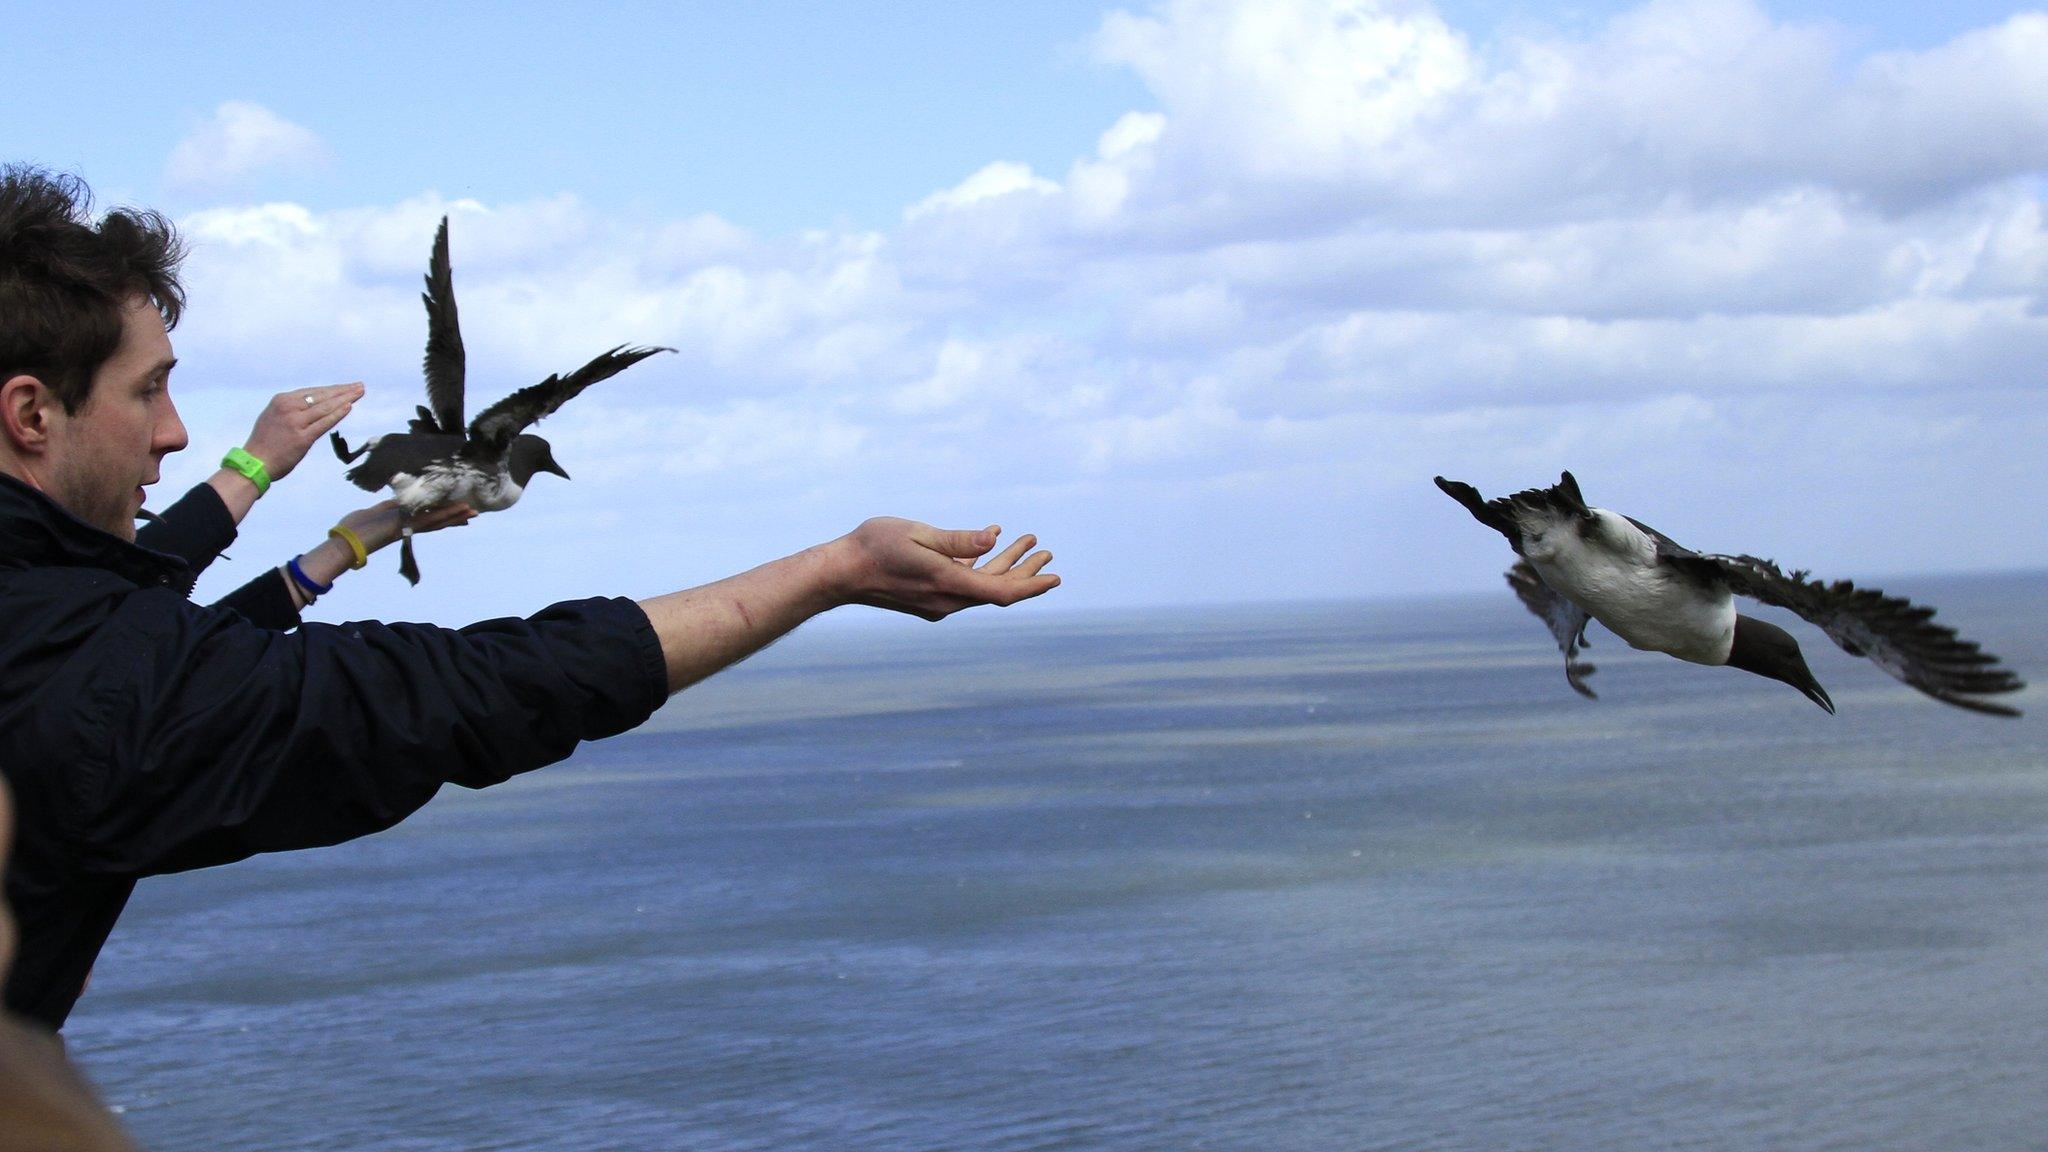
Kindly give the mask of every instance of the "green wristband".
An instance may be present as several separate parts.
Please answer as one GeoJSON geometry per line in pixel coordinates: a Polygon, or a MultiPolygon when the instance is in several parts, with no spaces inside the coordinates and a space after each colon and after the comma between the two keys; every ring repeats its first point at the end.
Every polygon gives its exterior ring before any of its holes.
{"type": "Polygon", "coordinates": [[[221,461],[221,466],[245,476],[256,486],[259,495],[266,492],[272,482],[264,463],[241,447],[236,447],[229,450],[221,461]]]}

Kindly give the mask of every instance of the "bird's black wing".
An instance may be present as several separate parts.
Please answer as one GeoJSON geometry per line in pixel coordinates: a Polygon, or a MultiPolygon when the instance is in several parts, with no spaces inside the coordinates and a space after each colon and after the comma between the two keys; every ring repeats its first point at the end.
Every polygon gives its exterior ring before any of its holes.
{"type": "Polygon", "coordinates": [[[1472,485],[1436,476],[1433,483],[1463,506],[1483,525],[1502,533],[1518,555],[1523,551],[1520,531],[1509,509],[1501,506],[1507,502],[1500,500],[1488,501],[1472,485]]]}
{"type": "Polygon", "coordinates": [[[1565,659],[1566,679],[1574,690],[1590,699],[1598,698],[1584,680],[1596,670],[1594,665],[1576,660],[1582,646],[1590,646],[1584,633],[1591,616],[1573,601],[1552,589],[1526,560],[1520,560],[1506,574],[1507,581],[1523,604],[1549,627],[1565,659]]]}
{"type": "Polygon", "coordinates": [[[2018,691],[2026,685],[1975,642],[1960,638],[1954,629],[1932,622],[1936,610],[1845,581],[1826,583],[1807,579],[1805,571],[1783,572],[1773,562],[1749,556],[1704,555],[1698,559],[1714,564],[1734,593],[1790,610],[1820,628],[1850,655],[1866,657],[1896,679],[1936,699],[1972,711],[2018,717],[2019,709],[1977,698],[2018,691]]]}
{"type": "Polygon", "coordinates": [[[463,440],[460,435],[405,433],[380,436],[366,459],[347,471],[346,477],[360,488],[374,492],[388,485],[393,477],[401,473],[420,475],[426,466],[436,461],[451,458],[462,448],[463,440]]]}
{"type": "Polygon", "coordinates": [[[656,353],[674,349],[654,347],[627,347],[622,345],[607,351],[567,376],[552,375],[541,382],[519,390],[481,412],[469,426],[470,445],[467,450],[478,458],[495,459],[512,439],[534,423],[553,412],[588,386],[614,375],[656,353]]]}
{"type": "Polygon", "coordinates": [[[428,337],[423,362],[427,396],[435,426],[423,430],[415,420],[413,430],[458,434],[464,427],[463,419],[466,357],[461,337],[448,254],[448,222],[444,215],[437,231],[422,299],[429,319],[428,337]]]}
{"type": "Polygon", "coordinates": [[[1597,522],[1582,495],[1575,479],[1569,471],[1564,471],[1558,484],[1545,488],[1534,488],[1486,501],[1470,484],[1435,476],[1436,485],[1463,506],[1481,523],[1502,533],[1519,556],[1525,551],[1521,515],[1526,512],[1551,519],[1562,519],[1578,524],[1582,532],[1597,522]]]}

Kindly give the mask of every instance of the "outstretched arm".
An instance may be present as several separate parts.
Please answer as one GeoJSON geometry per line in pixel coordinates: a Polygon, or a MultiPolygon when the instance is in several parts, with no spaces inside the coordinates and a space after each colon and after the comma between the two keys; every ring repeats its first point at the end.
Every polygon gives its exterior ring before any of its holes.
{"type": "Polygon", "coordinates": [[[1012,604],[1058,585],[1027,535],[977,567],[971,562],[992,552],[999,530],[949,532],[904,520],[877,519],[836,540],[715,583],[646,601],[596,599],[557,604],[529,618],[485,621],[457,631],[419,624],[308,624],[287,635],[150,588],[124,598],[101,643],[121,646],[121,658],[105,661],[96,699],[141,701],[108,714],[78,738],[86,799],[76,817],[81,857],[91,869],[134,876],[208,866],[253,854],[334,843],[387,827],[427,801],[447,781],[480,788],[566,757],[578,742],[616,734],[640,724],[670,694],[743,658],[820,612],[841,604],[865,603],[936,619],[973,604],[1012,604]]]}
{"type": "Polygon", "coordinates": [[[984,604],[1007,605],[1042,594],[1059,584],[1059,576],[1042,572],[1052,555],[1044,550],[1026,555],[1036,540],[1027,534],[977,568],[972,561],[989,554],[1001,534],[998,526],[976,531],[943,530],[903,519],[876,518],[838,539],[714,583],[640,602],[659,637],[668,674],[668,689],[672,694],[758,651],[812,617],[839,606],[863,603],[936,621],[963,608],[984,604]]]}

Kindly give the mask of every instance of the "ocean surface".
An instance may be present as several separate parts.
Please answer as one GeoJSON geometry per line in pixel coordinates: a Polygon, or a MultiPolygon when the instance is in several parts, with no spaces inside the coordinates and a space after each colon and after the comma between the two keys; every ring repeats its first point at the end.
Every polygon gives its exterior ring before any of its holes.
{"type": "MultiPolygon", "coordinates": [[[[945,622],[808,629],[672,703],[649,727],[484,793],[452,788],[399,829],[352,844],[144,883],[68,1030],[73,1051],[150,1150],[1004,1150],[2019,1149],[2048,1147],[2048,695],[2030,687],[2015,722],[1936,705],[1799,630],[1841,713],[1831,718],[1782,684],[1636,653],[1594,628],[1597,704],[1571,694],[1546,632],[1503,591],[1483,599],[1065,615],[1029,606],[945,622]]],[[[2048,682],[2048,573],[1883,582],[1927,602],[2038,685],[2048,682]]]]}

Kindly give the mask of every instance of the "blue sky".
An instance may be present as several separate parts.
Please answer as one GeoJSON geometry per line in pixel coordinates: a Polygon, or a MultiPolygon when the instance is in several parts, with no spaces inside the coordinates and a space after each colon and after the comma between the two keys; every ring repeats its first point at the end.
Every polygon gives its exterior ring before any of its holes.
{"type": "Polygon", "coordinates": [[[888,223],[905,204],[986,164],[991,150],[1039,165],[1061,167],[1144,94],[1134,77],[1091,63],[1084,44],[1104,11],[1098,3],[821,5],[720,2],[688,4],[431,6],[418,4],[197,6],[169,24],[151,7],[116,4],[114,19],[83,21],[50,5],[21,5],[9,14],[10,38],[47,47],[24,61],[33,116],[10,112],[10,146],[152,197],[179,198],[159,184],[164,149],[228,100],[253,101],[319,132],[335,162],[314,174],[274,175],[262,190],[324,209],[377,201],[423,189],[502,202],[572,191],[594,204],[626,211],[704,212],[765,230],[888,223]]]}
{"type": "MultiPolygon", "coordinates": [[[[418,278],[437,217],[452,215],[454,266],[478,402],[625,341],[679,348],[588,394],[542,426],[576,481],[539,486],[517,510],[421,545],[427,584],[408,590],[387,568],[353,577],[321,612],[461,620],[598,591],[641,595],[712,578],[841,532],[871,512],[1038,531],[1069,584],[1032,610],[1494,588],[1506,553],[1428,484],[1439,470],[1496,491],[1576,472],[1590,495],[1704,549],[1760,551],[1835,576],[2048,564],[2038,446],[2048,434],[2048,234],[2041,203],[2048,158],[2048,19],[2013,5],[1658,0],[1655,4],[1204,0],[1110,6],[1059,1],[1027,5],[511,5],[443,11],[393,5],[109,6],[83,21],[45,5],[9,5],[10,75],[0,154],[82,173],[103,198],[171,211],[195,242],[176,390],[196,439],[166,484],[196,481],[272,390],[361,377],[373,390],[347,429],[355,437],[393,426],[418,398],[418,278]]],[[[318,454],[262,506],[212,589],[303,547],[359,497],[318,454]]]]}
{"type": "MultiPolygon", "coordinates": [[[[680,4],[192,4],[169,20],[160,6],[115,2],[86,20],[56,4],[5,4],[11,41],[38,49],[14,54],[4,132],[8,153],[83,172],[117,198],[197,202],[161,182],[164,151],[226,101],[251,101],[319,132],[334,160],[310,174],[270,173],[257,191],[326,209],[382,201],[422,189],[501,202],[571,191],[594,205],[628,211],[711,213],[759,229],[887,225],[905,205],[1000,156],[1056,171],[1087,150],[1117,115],[1153,104],[1136,76],[1092,60],[1088,41],[1112,6],[1090,0],[981,5],[931,0],[879,4],[699,3],[680,4]]],[[[2011,3],[1783,0],[1765,7],[1782,18],[1831,24],[1856,48],[1927,47],[2021,9],[2011,3]]],[[[1637,5],[1616,1],[1541,5],[1518,0],[1457,0],[1434,8],[1473,36],[1584,31],[1637,5]]]]}

